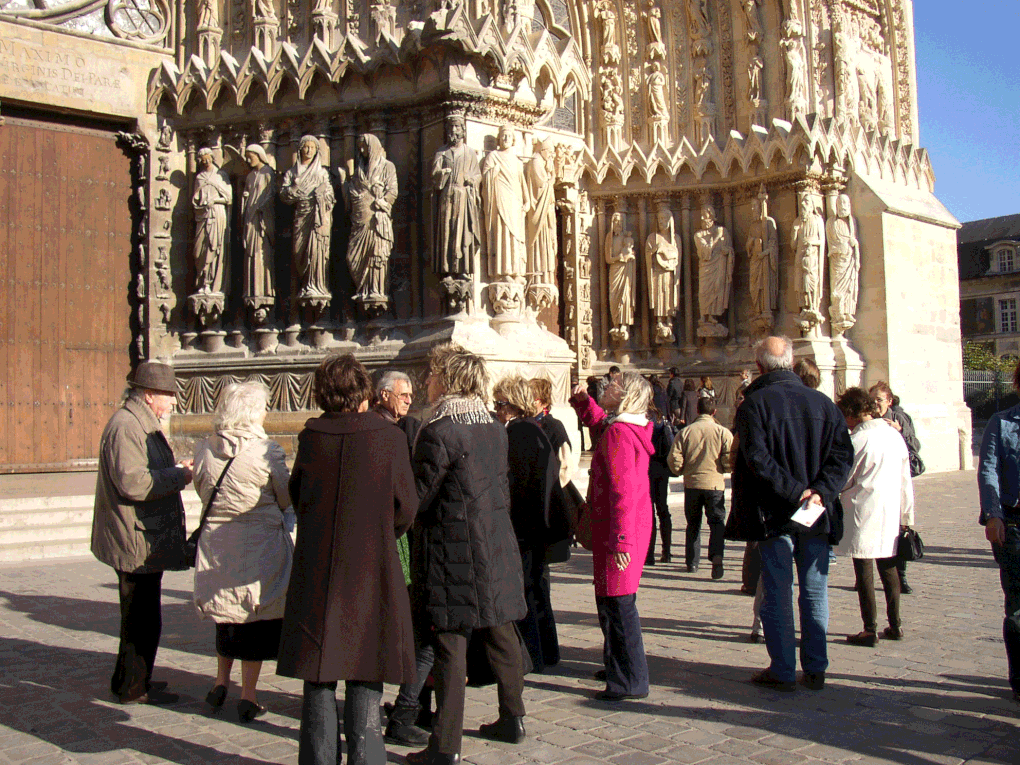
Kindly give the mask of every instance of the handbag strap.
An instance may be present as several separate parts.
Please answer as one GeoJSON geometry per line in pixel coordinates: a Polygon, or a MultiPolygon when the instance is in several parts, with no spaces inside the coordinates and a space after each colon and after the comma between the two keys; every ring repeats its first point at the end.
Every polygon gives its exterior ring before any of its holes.
{"type": "Polygon", "coordinates": [[[221,473],[210,495],[210,497],[203,510],[199,525],[195,534],[196,540],[201,534],[205,527],[209,513],[228,470],[237,455],[237,453],[228,460],[221,473]]]}

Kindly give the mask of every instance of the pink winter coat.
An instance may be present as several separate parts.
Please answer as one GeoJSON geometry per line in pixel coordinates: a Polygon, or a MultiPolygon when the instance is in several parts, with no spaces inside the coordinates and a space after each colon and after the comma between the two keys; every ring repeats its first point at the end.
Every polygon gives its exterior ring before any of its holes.
{"type": "Polygon", "coordinates": [[[588,498],[591,507],[595,596],[619,596],[637,593],[651,537],[653,517],[649,480],[649,461],[655,450],[652,443],[653,426],[650,422],[641,426],[617,420],[605,427],[606,414],[590,396],[583,394],[570,399],[583,425],[590,428],[597,439],[591,463],[588,498]],[[624,571],[619,571],[611,556],[618,552],[629,552],[632,561],[624,571]]]}

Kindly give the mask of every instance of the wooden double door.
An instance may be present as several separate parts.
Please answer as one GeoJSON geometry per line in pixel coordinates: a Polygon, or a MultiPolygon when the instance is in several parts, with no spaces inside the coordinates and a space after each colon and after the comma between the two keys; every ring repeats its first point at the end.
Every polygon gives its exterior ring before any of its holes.
{"type": "Polygon", "coordinates": [[[102,429],[120,400],[130,366],[132,271],[130,265],[132,242],[130,201],[132,193],[130,158],[118,148],[114,132],[26,117],[5,117],[0,128],[0,472],[88,469],[94,465],[102,429]]]}

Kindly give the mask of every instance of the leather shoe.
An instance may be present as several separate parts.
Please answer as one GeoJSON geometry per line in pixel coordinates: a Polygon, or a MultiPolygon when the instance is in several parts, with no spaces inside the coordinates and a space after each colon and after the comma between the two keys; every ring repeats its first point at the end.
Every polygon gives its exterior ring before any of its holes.
{"type": "Polygon", "coordinates": [[[605,690],[596,694],[595,697],[597,700],[608,701],[616,701],[640,699],[647,698],[648,693],[638,694],[619,693],[607,690],[605,690]]]}
{"type": "Polygon", "coordinates": [[[754,675],[751,679],[752,683],[778,691],[783,692],[794,692],[797,688],[795,682],[789,681],[783,681],[773,676],[768,668],[754,675]]]}
{"type": "Polygon", "coordinates": [[[214,709],[218,709],[224,705],[227,694],[227,687],[223,685],[216,685],[206,695],[205,700],[208,705],[214,709]]]}
{"type": "Polygon", "coordinates": [[[460,762],[460,754],[446,754],[434,751],[427,747],[424,751],[410,753],[405,757],[407,765],[458,765],[460,762]]]}
{"type": "Polygon", "coordinates": [[[429,740],[429,734],[423,730],[415,726],[415,721],[419,713],[419,707],[398,707],[390,705],[389,718],[384,730],[384,740],[388,743],[401,746],[422,746],[427,744],[429,740]]]}
{"type": "Polygon", "coordinates": [[[712,568],[711,577],[714,581],[722,578],[724,574],[724,568],[722,559],[721,557],[712,562],[712,568]]]}
{"type": "Polygon", "coordinates": [[[607,673],[605,669],[599,669],[594,674],[594,679],[601,681],[605,681],[607,678],[607,673]]]}
{"type": "Polygon", "coordinates": [[[237,708],[240,721],[246,723],[251,722],[257,718],[266,714],[268,709],[265,706],[242,699],[238,704],[237,708]]]}
{"type": "Polygon", "coordinates": [[[902,628],[894,628],[890,626],[884,629],[882,633],[883,638],[896,641],[904,639],[904,634],[902,628]]]}
{"type": "Polygon", "coordinates": [[[809,689],[813,691],[819,691],[824,688],[825,678],[825,674],[823,670],[822,672],[804,672],[802,676],[802,684],[809,689]]]}
{"type": "Polygon", "coordinates": [[[900,590],[901,594],[912,594],[913,590],[911,586],[904,580],[902,580],[900,590]]]}
{"type": "Polygon", "coordinates": [[[687,565],[686,569],[688,574],[689,573],[696,573],[698,570],[698,565],[687,565]]]}
{"type": "Polygon", "coordinates": [[[755,644],[758,644],[762,642],[762,637],[761,633],[757,632],[751,632],[748,637],[748,642],[755,644]]]}
{"type": "Polygon", "coordinates": [[[512,744],[518,744],[526,738],[526,732],[522,716],[516,716],[501,712],[496,722],[480,725],[479,734],[486,738],[512,744]]]}
{"type": "Polygon", "coordinates": [[[854,635],[849,635],[846,639],[849,644],[864,647],[876,647],[878,642],[878,637],[875,632],[863,631],[854,635]]]}

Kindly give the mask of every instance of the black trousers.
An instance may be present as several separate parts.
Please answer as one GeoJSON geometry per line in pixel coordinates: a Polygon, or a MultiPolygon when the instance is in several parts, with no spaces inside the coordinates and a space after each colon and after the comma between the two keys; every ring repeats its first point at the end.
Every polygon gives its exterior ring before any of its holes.
{"type": "Polygon", "coordinates": [[[684,510],[687,522],[686,534],[685,561],[687,566],[699,565],[701,554],[701,527],[703,510],[710,529],[709,546],[709,559],[724,555],[724,536],[726,515],[724,491],[690,488],[685,490],[685,505],[684,510]]]}
{"type": "Polygon", "coordinates": [[[877,565],[885,596],[887,615],[890,627],[897,629],[901,627],[899,608],[900,600],[900,580],[895,557],[880,559],[853,559],[853,563],[857,582],[860,607],[865,631],[876,632],[878,619],[874,575],[874,570],[877,565]]]}
{"type": "Polygon", "coordinates": [[[650,476],[650,486],[652,502],[654,510],[653,515],[653,527],[647,561],[654,561],[654,553],[656,534],[661,529],[662,553],[669,553],[669,544],[667,540],[671,538],[672,526],[671,517],[668,505],[669,483],[669,475],[664,476],[650,476]]]}
{"type": "Polygon", "coordinates": [[[111,684],[111,692],[123,701],[131,701],[146,693],[151,676],[162,630],[161,607],[161,590],[162,572],[146,574],[135,574],[118,571],[121,620],[119,649],[111,684]]]}
{"type": "MultiPolygon", "coordinates": [[[[433,674],[435,685],[436,709],[433,719],[433,728],[429,743],[429,750],[447,755],[460,754],[462,738],[466,687],[468,632],[441,631],[436,633],[435,642],[436,653],[433,674]]],[[[486,653],[496,679],[499,713],[521,717],[525,715],[523,699],[523,665],[518,637],[512,622],[499,626],[474,631],[482,634],[486,653]]]]}
{"type": "Polygon", "coordinates": [[[759,579],[761,574],[761,556],[757,542],[747,542],[745,548],[742,566],[742,586],[745,590],[753,593],[757,588],[759,579]]]}
{"type": "Polygon", "coordinates": [[[527,615],[517,623],[536,672],[542,672],[545,667],[557,664],[560,658],[555,619],[551,603],[549,570],[545,560],[545,547],[529,549],[522,546],[521,554],[525,599],[528,610],[527,615]]]}
{"type": "Polygon", "coordinates": [[[640,695],[647,694],[649,689],[649,675],[643,643],[640,620],[636,604],[636,594],[618,596],[596,596],[596,604],[599,621],[604,637],[603,659],[606,671],[606,690],[616,693],[640,695]]]}

